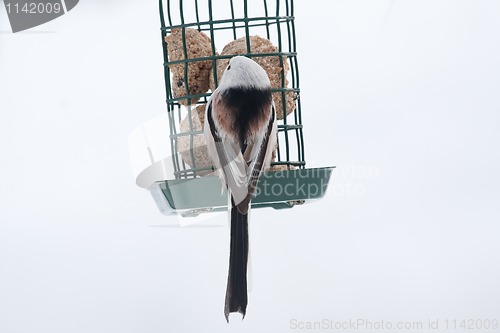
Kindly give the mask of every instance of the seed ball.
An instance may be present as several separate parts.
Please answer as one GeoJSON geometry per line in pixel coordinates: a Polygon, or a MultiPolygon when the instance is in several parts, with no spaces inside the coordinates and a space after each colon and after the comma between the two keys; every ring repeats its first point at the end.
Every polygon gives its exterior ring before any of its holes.
{"type": "MultiPolygon", "coordinates": [[[[210,168],[213,164],[208,155],[206,143],[203,132],[204,126],[205,105],[200,105],[191,111],[191,123],[192,127],[190,127],[189,114],[183,119],[180,125],[180,134],[185,134],[187,135],[182,135],[177,138],[177,151],[180,153],[182,160],[192,168],[210,168]],[[201,130],[201,133],[196,134],[192,134],[192,132],[196,132],[201,130]],[[194,139],[191,147],[191,137],[194,139]]],[[[212,170],[198,171],[197,174],[203,176],[212,173],[212,170]]]]}
{"type": "MultiPolygon", "coordinates": [[[[196,61],[188,63],[187,78],[187,85],[189,89],[189,95],[205,94],[209,88],[209,79],[213,62],[210,60],[196,61]]],[[[185,39],[187,54],[187,59],[192,59],[212,56],[211,40],[207,35],[194,29],[185,28],[185,39]]],[[[183,98],[177,101],[184,106],[195,104],[200,98],[187,98],[187,92],[185,78],[185,63],[179,63],[177,64],[170,64],[169,67],[172,73],[172,83],[171,85],[174,98],[183,98]]],[[[174,28],[169,35],[164,38],[167,44],[168,56],[169,61],[173,61],[186,60],[182,38],[182,29],[178,28],[174,28]]]]}

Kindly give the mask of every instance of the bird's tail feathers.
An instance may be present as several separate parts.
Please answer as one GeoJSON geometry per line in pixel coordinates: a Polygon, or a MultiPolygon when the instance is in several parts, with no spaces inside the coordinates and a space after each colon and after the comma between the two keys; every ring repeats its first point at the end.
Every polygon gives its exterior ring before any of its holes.
{"type": "Polygon", "coordinates": [[[247,275],[248,253],[249,246],[248,231],[248,214],[242,214],[232,199],[231,201],[230,252],[229,269],[224,312],[227,321],[229,321],[229,313],[238,312],[245,316],[247,304],[247,275]]]}

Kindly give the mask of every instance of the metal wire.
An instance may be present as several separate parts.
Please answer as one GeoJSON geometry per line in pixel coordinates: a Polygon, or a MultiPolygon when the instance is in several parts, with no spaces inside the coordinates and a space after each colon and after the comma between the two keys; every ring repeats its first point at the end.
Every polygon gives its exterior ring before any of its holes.
{"type": "Polygon", "coordinates": [[[249,21],[248,27],[254,27],[270,25],[286,22],[288,20],[292,20],[295,18],[291,17],[281,16],[283,17],[267,17],[243,18],[239,18],[219,20],[211,20],[199,22],[181,24],[175,25],[171,25],[167,27],[161,27],[168,32],[175,28],[192,27],[200,26],[199,31],[221,30],[234,29],[246,27],[246,25],[234,26],[232,24],[238,22],[242,22],[249,21]],[[274,23],[271,22],[265,23],[271,19],[277,21],[274,23]],[[222,26],[222,24],[230,23],[231,25],[222,26]],[[211,28],[212,23],[215,27],[211,28]]]}
{"type": "MultiPolygon", "coordinates": [[[[246,41],[246,51],[244,55],[251,58],[260,57],[278,57],[281,68],[285,68],[285,56],[289,65],[290,87],[286,86],[287,76],[284,70],[281,71],[281,87],[272,89],[274,97],[279,96],[283,108],[282,112],[285,116],[287,112],[287,96],[291,91],[296,97],[294,114],[279,121],[278,129],[279,143],[277,158],[272,165],[283,165],[288,168],[295,167],[302,168],[306,165],[301,110],[299,71],[297,58],[294,7],[293,0],[275,0],[275,15],[271,17],[267,0],[263,0],[262,5],[263,16],[249,16],[249,0],[233,0],[229,0],[230,18],[214,19],[214,8],[212,0],[206,0],[208,5],[208,20],[201,20],[199,0],[188,0],[194,3],[194,16],[193,20],[187,20],[188,15],[193,13],[186,12],[184,0],[159,0],[162,43],[167,107],[174,174],[176,179],[187,179],[196,177],[206,172],[213,171],[211,167],[198,166],[195,157],[195,137],[202,134],[199,128],[194,128],[193,117],[198,117],[197,112],[193,112],[197,106],[206,104],[211,93],[191,94],[188,71],[188,67],[199,61],[211,61],[213,78],[216,87],[220,79],[217,75],[217,61],[230,58],[235,55],[218,55],[216,47],[216,39],[221,31],[230,30],[235,41],[239,31],[243,31],[246,41]],[[205,57],[189,58],[186,31],[189,27],[201,31],[207,32],[211,41],[211,55],[205,57]],[[173,61],[169,61],[167,45],[164,38],[176,28],[181,30],[183,59],[173,61]],[[172,89],[170,67],[176,64],[183,64],[184,68],[183,78],[186,92],[184,96],[174,97],[172,89]],[[278,51],[271,53],[251,53],[250,37],[254,35],[259,35],[268,39],[277,47],[278,51]],[[178,139],[189,136],[189,160],[183,160],[177,150],[178,139]],[[184,114],[188,119],[189,131],[181,130],[180,126],[184,114]],[[180,100],[199,101],[187,107],[181,106],[180,100]],[[238,14],[234,4],[238,1],[243,5],[243,13],[238,14]],[[171,1],[176,1],[178,5],[178,15],[174,15],[171,1]],[[162,1],[166,1],[166,13],[168,20],[168,26],[165,21],[165,12],[162,1]],[[174,24],[172,17],[177,17],[181,21],[174,24]],[[276,34],[270,32],[274,25],[276,34]]],[[[252,9],[259,5],[252,3],[252,9]]]]}

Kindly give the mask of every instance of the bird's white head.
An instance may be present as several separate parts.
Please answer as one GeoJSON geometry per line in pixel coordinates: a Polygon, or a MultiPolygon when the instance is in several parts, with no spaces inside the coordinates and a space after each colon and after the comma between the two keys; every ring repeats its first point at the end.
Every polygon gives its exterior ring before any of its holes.
{"type": "Polygon", "coordinates": [[[249,89],[253,88],[261,90],[268,89],[271,87],[269,78],[265,70],[257,63],[253,60],[243,56],[234,56],[230,61],[228,66],[225,70],[220,82],[219,87],[220,89],[233,88],[245,88],[249,89]]]}

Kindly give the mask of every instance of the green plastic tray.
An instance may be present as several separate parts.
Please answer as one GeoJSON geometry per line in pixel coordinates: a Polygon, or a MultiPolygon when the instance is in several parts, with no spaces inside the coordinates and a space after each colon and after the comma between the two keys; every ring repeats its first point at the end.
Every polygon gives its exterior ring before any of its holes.
{"type": "MultiPolygon", "coordinates": [[[[263,173],[260,179],[255,197],[252,201],[252,208],[272,207],[276,209],[289,208],[307,201],[321,198],[326,193],[330,179],[331,173],[334,167],[327,167],[323,168],[299,169],[263,173]]],[[[216,176],[206,176],[201,178],[158,181],[152,186],[150,190],[161,212],[167,215],[178,213],[184,216],[194,216],[207,212],[227,210],[227,191],[223,191],[220,179],[216,176]]]]}

